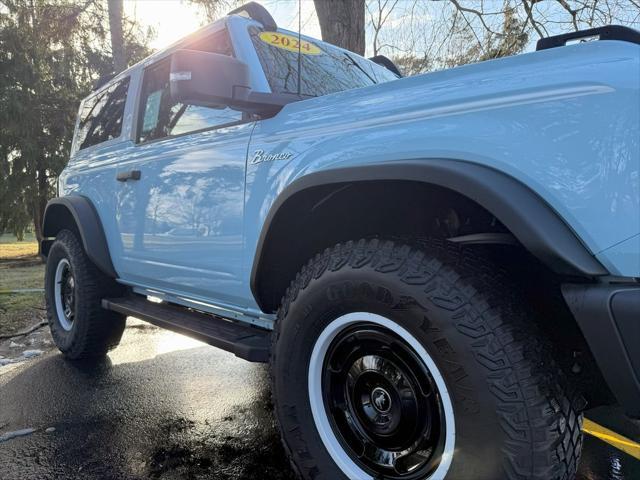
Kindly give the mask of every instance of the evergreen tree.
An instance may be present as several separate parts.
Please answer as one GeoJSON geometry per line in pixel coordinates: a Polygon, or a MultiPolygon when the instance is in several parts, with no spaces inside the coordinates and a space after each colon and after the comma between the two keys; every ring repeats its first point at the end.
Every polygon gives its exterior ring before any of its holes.
{"type": "MultiPolygon", "coordinates": [[[[67,161],[79,100],[88,94],[96,78],[113,71],[113,62],[108,45],[109,20],[103,3],[95,0],[79,3],[68,0],[0,0],[0,115],[0,231],[12,231],[20,239],[26,230],[33,227],[39,240],[41,236],[42,218],[47,201],[55,194],[56,179],[67,161]]],[[[124,48],[129,64],[148,55],[149,32],[145,35],[138,26],[128,21],[124,48]]]]}

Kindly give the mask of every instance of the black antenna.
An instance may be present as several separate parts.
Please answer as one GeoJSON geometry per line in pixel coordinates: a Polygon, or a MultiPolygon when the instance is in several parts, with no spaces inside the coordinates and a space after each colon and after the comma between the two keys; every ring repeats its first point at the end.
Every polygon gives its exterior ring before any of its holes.
{"type": "Polygon", "coordinates": [[[298,17],[298,75],[298,84],[297,93],[300,97],[301,93],[301,36],[301,0],[299,0],[298,17]]]}

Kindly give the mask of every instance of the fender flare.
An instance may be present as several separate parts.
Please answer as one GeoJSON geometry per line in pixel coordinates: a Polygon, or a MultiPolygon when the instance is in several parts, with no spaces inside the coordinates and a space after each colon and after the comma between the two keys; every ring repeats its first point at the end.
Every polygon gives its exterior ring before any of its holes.
{"type": "Polygon", "coordinates": [[[285,204],[299,193],[309,188],[369,181],[392,180],[420,182],[446,188],[473,200],[497,218],[527,250],[555,272],[562,275],[585,277],[603,276],[609,274],[561,217],[546,201],[522,182],[494,168],[466,161],[447,159],[424,159],[332,169],[308,174],[289,184],[278,196],[272,205],[263,225],[258,241],[250,278],[250,287],[259,307],[263,307],[260,284],[262,272],[261,268],[272,225],[285,204]]]}
{"type": "MultiPolygon", "coordinates": [[[[46,206],[43,221],[43,238],[54,237],[60,230],[75,226],[80,237],[85,251],[90,260],[104,273],[112,278],[118,278],[113,266],[104,230],[97,211],[91,201],[83,196],[73,195],[51,199],[46,206]],[[70,220],[74,223],[69,225],[70,220]]],[[[46,257],[48,253],[52,240],[43,240],[41,247],[41,254],[46,257]]]]}

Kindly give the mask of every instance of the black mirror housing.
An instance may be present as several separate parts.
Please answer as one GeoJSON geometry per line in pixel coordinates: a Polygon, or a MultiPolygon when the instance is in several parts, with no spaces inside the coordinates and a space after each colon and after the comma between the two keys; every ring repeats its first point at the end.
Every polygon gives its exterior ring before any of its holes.
{"type": "Polygon", "coordinates": [[[250,85],[250,73],[248,65],[241,61],[226,55],[185,49],[174,52],[171,56],[170,83],[170,92],[173,100],[184,104],[218,108],[229,107],[233,109],[266,117],[275,115],[286,104],[305,99],[295,94],[280,94],[257,92],[252,92],[250,85]]]}
{"type": "Polygon", "coordinates": [[[249,67],[244,63],[232,57],[220,54],[190,50],[178,50],[171,55],[170,84],[171,97],[176,101],[186,104],[211,107],[229,107],[233,108],[247,101],[250,93],[250,78],[249,67]]]}

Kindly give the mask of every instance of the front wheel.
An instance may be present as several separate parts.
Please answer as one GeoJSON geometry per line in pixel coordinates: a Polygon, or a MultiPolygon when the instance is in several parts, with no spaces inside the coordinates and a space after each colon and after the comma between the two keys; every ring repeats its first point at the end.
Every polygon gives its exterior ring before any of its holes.
{"type": "Polygon", "coordinates": [[[581,397],[574,392],[552,358],[525,307],[507,281],[495,268],[471,251],[435,242],[408,242],[363,240],[336,246],[317,256],[302,270],[288,290],[278,316],[272,358],[274,401],[284,443],[298,472],[306,479],[386,479],[400,480],[437,479],[569,479],[574,477],[581,446],[581,397]]]}
{"type": "Polygon", "coordinates": [[[455,445],[455,420],[450,396],[441,373],[421,343],[407,330],[389,318],[369,312],[354,312],[339,317],[326,326],[314,346],[309,363],[308,385],[309,401],[315,425],[325,447],[339,468],[350,478],[368,478],[383,474],[385,478],[442,478],[450,466],[455,445]]]}

